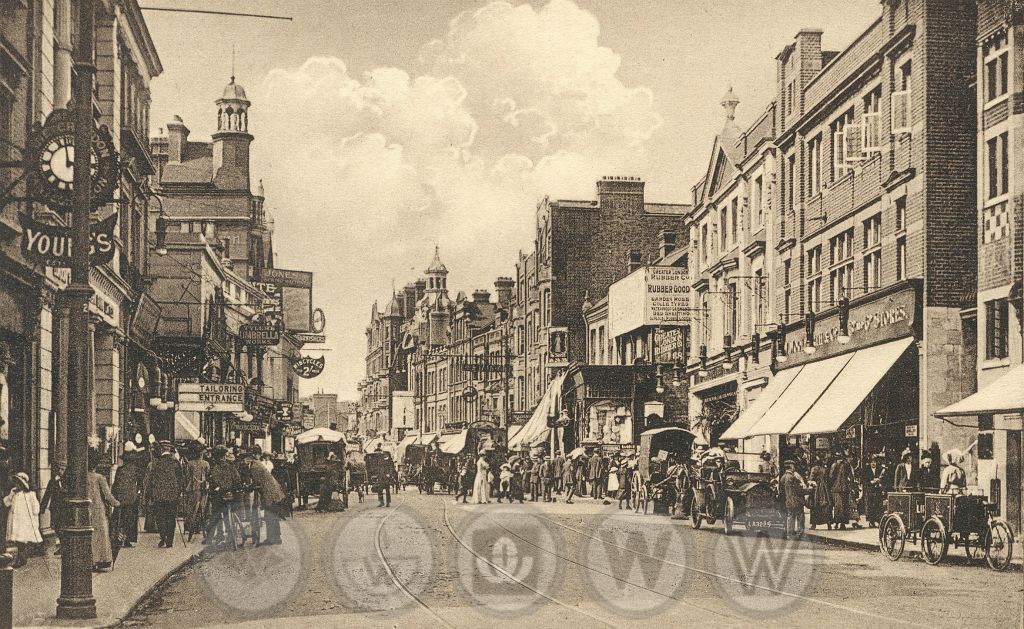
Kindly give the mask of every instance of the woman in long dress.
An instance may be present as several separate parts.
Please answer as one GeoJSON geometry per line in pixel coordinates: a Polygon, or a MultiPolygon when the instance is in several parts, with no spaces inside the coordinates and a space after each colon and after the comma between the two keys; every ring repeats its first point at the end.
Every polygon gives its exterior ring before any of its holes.
{"type": "Polygon", "coordinates": [[[490,503],[490,484],[488,471],[490,466],[482,452],[477,459],[477,472],[474,487],[473,496],[475,504],[483,504],[490,503]]]}
{"type": "Polygon", "coordinates": [[[90,471],[88,475],[88,495],[91,502],[90,507],[90,522],[93,528],[91,544],[92,548],[92,556],[95,572],[107,570],[111,567],[113,559],[109,527],[109,516],[113,509],[121,505],[113,495],[106,478],[102,475],[96,472],[97,461],[93,459],[90,463],[90,471]]]}
{"type": "Polygon", "coordinates": [[[810,468],[809,479],[813,488],[810,497],[810,520],[811,528],[815,529],[818,525],[831,525],[831,508],[828,477],[828,466],[821,457],[816,457],[814,465],[810,468]]]}

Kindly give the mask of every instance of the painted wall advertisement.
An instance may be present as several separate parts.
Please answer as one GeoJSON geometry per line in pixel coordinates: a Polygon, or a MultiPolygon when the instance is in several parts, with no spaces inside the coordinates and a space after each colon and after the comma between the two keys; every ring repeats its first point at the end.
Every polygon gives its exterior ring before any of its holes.
{"type": "Polygon", "coordinates": [[[613,338],[645,326],[680,326],[689,324],[689,276],[686,268],[665,266],[649,266],[637,270],[610,286],[608,300],[609,331],[613,338]]]}

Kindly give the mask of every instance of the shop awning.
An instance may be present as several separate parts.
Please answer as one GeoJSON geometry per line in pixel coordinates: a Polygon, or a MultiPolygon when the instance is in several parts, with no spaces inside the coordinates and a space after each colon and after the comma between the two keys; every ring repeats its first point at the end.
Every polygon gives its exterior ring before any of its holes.
{"type": "Polygon", "coordinates": [[[420,445],[430,445],[439,439],[439,434],[434,432],[430,433],[425,433],[421,434],[415,442],[420,445]]]}
{"type": "Polygon", "coordinates": [[[815,434],[835,432],[845,423],[914,341],[914,338],[907,338],[856,351],[842,370],[821,396],[791,430],[789,434],[815,434]]]}
{"type": "Polygon", "coordinates": [[[450,454],[460,454],[465,448],[468,430],[463,430],[457,433],[445,434],[440,435],[440,447],[441,451],[450,454]]]}
{"type": "Polygon", "coordinates": [[[747,436],[788,434],[797,423],[816,402],[852,358],[853,352],[805,365],[778,399],[750,429],[747,436]]]}
{"type": "Polygon", "coordinates": [[[1012,368],[1005,374],[981,390],[954,404],[940,410],[935,413],[939,417],[962,416],[971,416],[1020,412],[1024,412],[1024,364],[1012,368]]]}
{"type": "Polygon", "coordinates": [[[193,411],[186,411],[176,410],[174,414],[175,424],[175,430],[174,434],[176,440],[187,440],[191,439],[196,440],[200,438],[199,421],[199,412],[193,411]]]}
{"type": "Polygon", "coordinates": [[[550,429],[548,425],[548,418],[553,415],[559,399],[562,383],[565,377],[564,373],[557,375],[550,383],[548,387],[530,419],[516,435],[508,440],[508,446],[510,450],[526,445],[530,446],[542,442],[547,439],[550,429]]]}
{"type": "Polygon", "coordinates": [[[726,430],[720,437],[720,440],[736,440],[746,438],[749,434],[749,430],[757,423],[788,388],[804,367],[801,366],[779,371],[769,382],[755,399],[726,430]]]}

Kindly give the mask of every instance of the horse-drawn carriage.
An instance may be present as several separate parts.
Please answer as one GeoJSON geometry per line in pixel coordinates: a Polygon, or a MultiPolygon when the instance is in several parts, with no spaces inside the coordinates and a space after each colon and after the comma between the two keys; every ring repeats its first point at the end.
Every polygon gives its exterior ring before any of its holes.
{"type": "Polygon", "coordinates": [[[677,426],[663,426],[645,431],[640,436],[640,444],[638,454],[637,468],[631,483],[636,511],[646,513],[650,502],[671,502],[676,488],[666,476],[670,456],[677,462],[685,461],[689,458],[693,442],[696,438],[695,434],[684,428],[677,426]]]}
{"type": "MultiPolygon", "coordinates": [[[[343,485],[347,445],[343,434],[327,428],[315,428],[297,435],[296,440],[297,494],[302,498],[302,504],[307,504],[308,496],[319,494],[321,487],[321,479],[341,479],[343,485]]],[[[344,487],[337,487],[337,491],[345,491],[344,487]]]]}
{"type": "Polygon", "coordinates": [[[939,494],[920,492],[892,491],[887,496],[887,510],[879,525],[880,551],[893,562],[901,557],[907,540],[920,541],[922,558],[928,563],[935,566],[947,556],[949,546],[963,547],[968,559],[974,559],[983,551],[988,565],[994,570],[1006,570],[1011,564],[1013,549],[1013,535],[1006,522],[994,516],[994,506],[982,496],[958,494],[939,494]]]}
{"type": "Polygon", "coordinates": [[[434,444],[411,444],[406,447],[402,464],[403,478],[403,484],[411,484],[417,487],[421,493],[432,494],[436,483],[443,482],[444,478],[440,464],[440,452],[434,444]]]}

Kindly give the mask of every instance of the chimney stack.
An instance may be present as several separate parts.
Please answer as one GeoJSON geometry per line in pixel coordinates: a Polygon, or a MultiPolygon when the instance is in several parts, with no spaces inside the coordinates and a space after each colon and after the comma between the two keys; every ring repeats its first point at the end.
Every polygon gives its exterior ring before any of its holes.
{"type": "Polygon", "coordinates": [[[628,253],[627,266],[627,273],[632,273],[637,270],[642,266],[642,253],[637,250],[632,250],[628,253]]]}
{"type": "Polygon", "coordinates": [[[508,277],[500,277],[495,280],[494,284],[496,291],[498,303],[501,307],[509,307],[512,302],[515,285],[515,281],[508,277]]]}
{"type": "Polygon", "coordinates": [[[482,289],[477,289],[472,294],[473,302],[477,304],[482,304],[490,302],[490,292],[486,290],[482,289]]]}
{"type": "Polygon", "coordinates": [[[185,125],[180,116],[175,115],[172,120],[167,126],[168,150],[168,161],[173,162],[181,162],[186,151],[188,139],[190,131],[185,125]]]}

